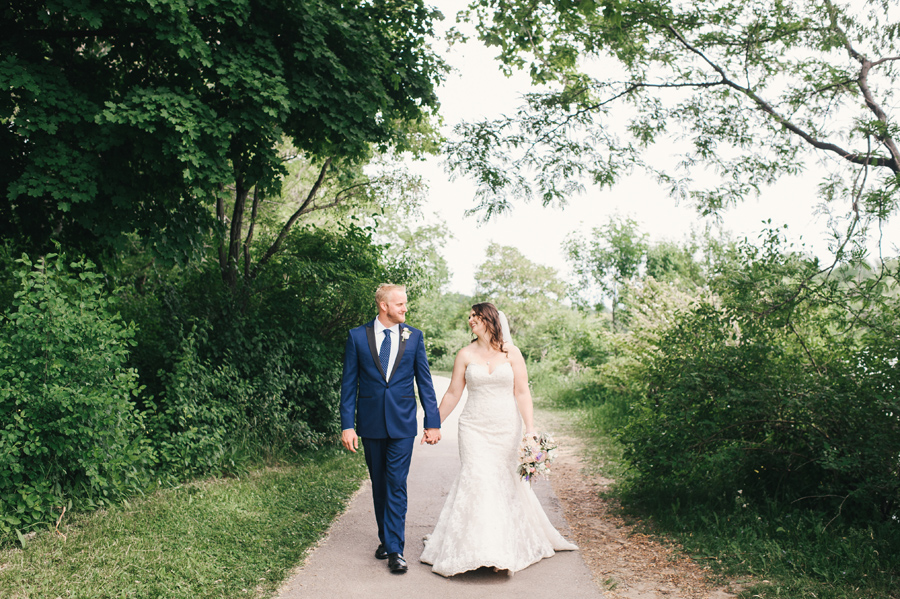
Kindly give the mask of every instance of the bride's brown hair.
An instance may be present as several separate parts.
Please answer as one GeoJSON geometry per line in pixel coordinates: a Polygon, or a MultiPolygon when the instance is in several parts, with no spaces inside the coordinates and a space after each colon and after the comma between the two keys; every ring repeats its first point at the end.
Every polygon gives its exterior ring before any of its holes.
{"type": "Polygon", "coordinates": [[[502,351],[508,355],[508,351],[503,349],[502,329],[500,323],[499,312],[493,304],[488,302],[474,304],[472,307],[473,314],[481,320],[487,331],[489,338],[489,346],[498,351],[502,351]]]}

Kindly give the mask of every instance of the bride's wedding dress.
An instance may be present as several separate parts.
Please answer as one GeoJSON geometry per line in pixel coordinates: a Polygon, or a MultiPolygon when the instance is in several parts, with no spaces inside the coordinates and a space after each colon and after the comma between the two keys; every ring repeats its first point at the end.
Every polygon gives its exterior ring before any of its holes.
{"type": "Polygon", "coordinates": [[[434,573],[449,576],[486,566],[513,572],[518,571],[561,550],[573,550],[578,548],[564,539],[550,522],[529,484],[521,480],[517,473],[519,443],[523,435],[522,422],[513,393],[513,370],[509,362],[500,365],[491,373],[486,364],[469,363],[465,373],[469,397],[459,419],[459,446],[461,469],[449,492],[433,533],[427,537],[421,561],[432,565],[434,573]]]}

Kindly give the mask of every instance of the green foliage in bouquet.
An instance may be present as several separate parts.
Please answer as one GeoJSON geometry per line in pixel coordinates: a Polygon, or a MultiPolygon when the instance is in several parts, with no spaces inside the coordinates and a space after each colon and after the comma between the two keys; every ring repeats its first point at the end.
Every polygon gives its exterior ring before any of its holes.
{"type": "Polygon", "coordinates": [[[119,318],[115,304],[103,291],[102,277],[88,260],[67,264],[64,255],[50,254],[34,265],[26,256],[19,260],[21,267],[16,273],[20,286],[0,325],[0,412],[3,416],[0,444],[0,537],[53,519],[53,506],[65,506],[74,495],[87,504],[103,504],[146,483],[146,473],[154,455],[144,440],[142,419],[133,402],[140,389],[136,371],[127,367],[128,354],[133,343],[134,328],[119,318]]]}

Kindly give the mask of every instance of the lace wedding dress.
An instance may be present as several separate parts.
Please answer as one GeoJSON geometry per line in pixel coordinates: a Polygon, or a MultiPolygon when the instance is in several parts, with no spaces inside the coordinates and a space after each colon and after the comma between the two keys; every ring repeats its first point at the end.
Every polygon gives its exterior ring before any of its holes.
{"type": "Polygon", "coordinates": [[[421,561],[432,565],[434,573],[449,576],[486,566],[513,572],[521,570],[542,559],[553,556],[555,551],[578,549],[562,537],[550,522],[529,484],[521,480],[517,473],[519,443],[522,437],[522,422],[513,393],[513,369],[507,362],[490,372],[487,365],[470,363],[465,372],[469,398],[459,419],[459,446],[461,469],[449,492],[433,533],[427,537],[421,561]]]}

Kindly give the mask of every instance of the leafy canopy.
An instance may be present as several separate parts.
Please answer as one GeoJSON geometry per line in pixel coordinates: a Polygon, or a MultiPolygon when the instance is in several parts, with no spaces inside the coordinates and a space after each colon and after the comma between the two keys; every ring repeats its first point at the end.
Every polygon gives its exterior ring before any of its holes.
{"type": "Polygon", "coordinates": [[[621,286],[637,277],[648,250],[647,236],[639,231],[637,222],[630,218],[612,217],[604,226],[592,229],[589,238],[577,232],[570,235],[564,244],[568,261],[572,266],[578,282],[577,289],[577,300],[584,305],[595,305],[597,287],[602,295],[610,300],[614,324],[621,286]]]}
{"type": "Polygon", "coordinates": [[[532,262],[515,247],[502,245],[492,242],[487,247],[485,261],[479,265],[475,273],[476,287],[476,296],[479,300],[502,303],[507,302],[518,304],[533,302],[545,303],[548,299],[560,302],[566,295],[566,284],[560,280],[556,269],[532,262]]]}
{"type": "Polygon", "coordinates": [[[853,211],[884,219],[897,210],[900,167],[897,118],[891,114],[898,77],[900,17],[896,3],[882,0],[859,2],[810,1],[654,0],[475,0],[460,18],[474,22],[479,39],[499,50],[499,59],[507,70],[526,69],[539,90],[527,96],[525,105],[513,116],[459,125],[457,140],[449,144],[452,169],[472,176],[479,185],[477,210],[488,216],[511,207],[510,198],[540,198],[544,204],[563,203],[586,182],[608,187],[637,167],[666,185],[674,197],[691,199],[703,213],[713,213],[734,204],[785,174],[801,174],[811,159],[825,160],[831,172],[820,186],[824,199],[851,198],[853,211]],[[674,166],[646,151],[662,141],[678,149],[674,166]],[[705,189],[690,178],[698,166],[719,179],[705,189]]]}
{"type": "Polygon", "coordinates": [[[84,249],[114,246],[132,232],[154,237],[158,253],[187,251],[214,222],[209,207],[223,188],[233,184],[240,192],[257,185],[275,193],[284,170],[276,146],[286,135],[298,149],[315,157],[366,158],[372,147],[404,149],[420,142],[429,129],[425,124],[438,103],[434,90],[444,67],[427,45],[436,13],[419,1],[232,0],[184,2],[173,0],[138,3],[123,0],[66,2],[13,0],[0,10],[3,24],[0,39],[0,87],[8,91],[0,97],[0,237],[27,240],[30,249],[43,249],[51,237],[84,249]]]}

